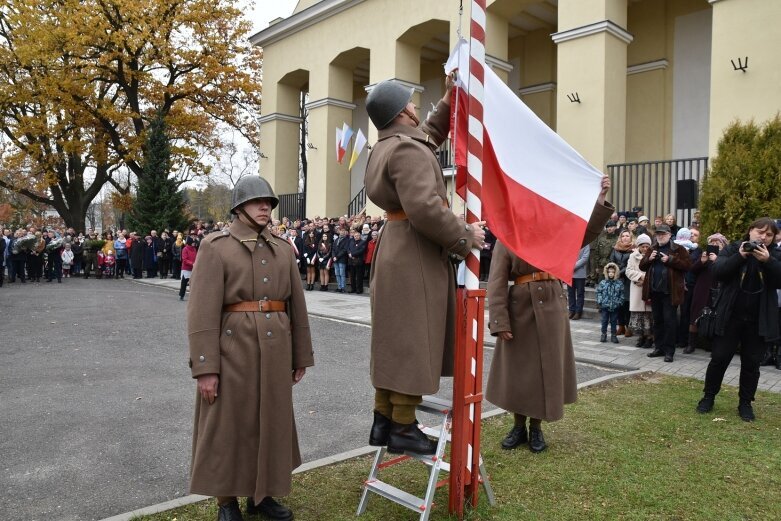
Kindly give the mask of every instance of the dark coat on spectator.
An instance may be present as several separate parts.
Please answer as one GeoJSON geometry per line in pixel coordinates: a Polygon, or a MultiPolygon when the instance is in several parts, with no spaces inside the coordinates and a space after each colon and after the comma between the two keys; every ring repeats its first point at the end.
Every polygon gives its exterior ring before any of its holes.
{"type": "Polygon", "coordinates": [[[347,263],[348,257],[348,242],[349,240],[347,236],[341,237],[340,235],[334,242],[332,248],[331,254],[333,258],[335,258],[334,262],[347,263]]]}
{"type": "Polygon", "coordinates": [[[704,307],[713,305],[711,297],[712,291],[716,286],[712,271],[713,262],[709,260],[705,262],[699,260],[692,265],[691,271],[695,273],[696,277],[696,281],[693,292],[690,315],[690,324],[694,325],[696,321],[700,316],[704,307]]]}
{"type": "Polygon", "coordinates": [[[350,265],[364,265],[364,255],[366,251],[367,243],[369,241],[361,240],[356,241],[354,238],[350,238],[348,242],[348,251],[349,261],[350,265]]]}
{"type": "MultiPolygon", "coordinates": [[[[741,275],[744,271],[747,260],[742,258],[738,252],[742,241],[735,241],[721,250],[716,261],[711,268],[714,278],[721,283],[719,300],[716,306],[717,321],[715,331],[717,335],[723,335],[726,324],[732,317],[735,302],[738,296],[742,279],[741,275]]],[[[781,287],[781,250],[772,243],[768,248],[770,256],[767,262],[763,263],[756,261],[763,279],[762,284],[762,292],[759,296],[759,315],[757,319],[760,334],[766,342],[773,342],[779,339],[779,318],[777,289],[781,287]]]]}
{"type": "MultiPolygon", "coordinates": [[[[690,267],[690,259],[688,251],[685,247],[675,244],[671,239],[670,244],[670,259],[667,263],[667,272],[671,301],[672,306],[678,306],[683,303],[684,297],[684,278],[685,274],[690,267]]],[[[649,260],[650,256],[657,244],[656,240],[654,239],[652,246],[644,256],[639,265],[640,270],[647,272],[643,285],[643,300],[651,300],[651,288],[653,276],[650,272],[653,268],[653,262],[649,260]]],[[[657,258],[654,262],[662,262],[657,258]]]]}
{"type": "Polygon", "coordinates": [[[374,387],[412,395],[434,394],[439,390],[440,376],[452,374],[456,290],[453,269],[448,254],[453,253],[465,258],[472,245],[472,229],[443,204],[448,194],[435,149],[447,138],[450,121],[450,110],[446,103],[440,102],[432,116],[418,129],[395,122],[379,131],[379,139],[372,149],[367,166],[365,180],[367,197],[385,211],[405,211],[408,219],[387,221],[379,235],[371,275],[372,327],[370,371],[374,387]]]}
{"type": "MultiPolygon", "coordinates": [[[[508,286],[508,282],[540,270],[510,252],[501,242],[497,241],[494,249],[488,284],[489,329],[493,337],[504,331],[512,332],[513,339],[508,341],[498,338],[491,366],[486,394],[487,399],[503,409],[534,418],[555,422],[563,417],[563,404],[575,402],[577,395],[577,380],[568,314],[567,294],[559,280],[548,280],[508,286]]],[[[614,210],[612,206],[596,204],[588,224],[582,245],[590,243],[598,236],[614,210]]]]}
{"type": "Polygon", "coordinates": [[[260,236],[242,222],[234,221],[228,231],[209,234],[202,239],[191,278],[191,294],[187,309],[187,325],[192,376],[219,374],[218,398],[211,405],[197,393],[196,398],[190,489],[192,493],[216,496],[248,496],[259,502],[266,496],[284,496],[290,494],[292,470],[301,464],[301,460],[293,411],[292,370],[314,365],[307,310],[300,277],[290,245],[282,239],[272,236],[266,227],[260,236]],[[223,306],[244,301],[257,301],[265,299],[287,302],[287,313],[223,312],[223,306]]]}

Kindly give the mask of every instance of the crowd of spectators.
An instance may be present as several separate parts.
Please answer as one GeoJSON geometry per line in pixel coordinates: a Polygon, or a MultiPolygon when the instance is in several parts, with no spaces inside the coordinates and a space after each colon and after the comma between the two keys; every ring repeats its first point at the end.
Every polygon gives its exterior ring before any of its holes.
{"type": "MultiPolygon", "coordinates": [[[[9,227],[3,229],[3,238],[0,242],[0,287],[5,283],[50,282],[75,277],[107,279],[140,278],[172,278],[182,281],[179,297],[183,300],[200,240],[207,234],[227,230],[227,223],[197,221],[187,232],[165,229],[160,232],[151,229],[146,235],[126,230],[110,230],[99,234],[93,229],[78,233],[72,228],[53,227],[40,230],[34,226],[21,227],[14,230],[9,227]]],[[[321,291],[328,291],[330,280],[336,280],[336,291],[362,294],[369,277],[379,229],[383,223],[381,219],[362,215],[329,219],[317,217],[313,219],[291,220],[286,217],[271,222],[271,233],[290,243],[295,252],[300,271],[306,277],[306,290],[313,290],[318,284],[321,291]]]]}
{"type": "MultiPolygon", "coordinates": [[[[606,327],[616,321],[615,333],[609,339],[617,343],[619,335],[627,338],[637,335],[636,346],[651,350],[649,357],[664,357],[667,362],[673,361],[676,348],[690,355],[698,347],[711,351],[711,341],[698,333],[698,319],[715,307],[721,285],[713,273],[713,266],[718,261],[720,252],[729,246],[742,243],[747,237],[729,239],[717,232],[704,239],[699,233],[699,212],[694,213],[691,225],[684,227],[677,225],[674,215],[656,216],[652,224],[639,207],[632,211],[613,214],[597,240],[582,249],[573,270],[573,283],[569,290],[569,315],[572,320],[581,319],[584,303],[584,287],[589,286],[599,287],[609,272],[615,274],[622,290],[616,297],[618,284],[603,284],[596,298],[602,317],[602,342],[607,341],[606,327]]],[[[768,342],[762,365],[774,365],[781,371],[781,356],[778,342],[768,342]]],[[[781,232],[767,248],[772,251],[781,249],[781,232]]],[[[777,310],[781,315],[781,290],[778,294],[777,310]]],[[[773,224],[781,228],[781,221],[773,224]]]]}

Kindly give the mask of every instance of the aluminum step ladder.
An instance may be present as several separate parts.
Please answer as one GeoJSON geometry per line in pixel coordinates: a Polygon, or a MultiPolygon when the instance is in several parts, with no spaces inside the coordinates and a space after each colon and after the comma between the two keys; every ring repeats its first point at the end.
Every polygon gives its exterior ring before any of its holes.
{"type": "MultiPolygon", "coordinates": [[[[356,515],[365,513],[371,493],[377,494],[415,512],[420,513],[420,521],[427,521],[430,515],[436,490],[440,486],[447,484],[448,480],[438,481],[440,471],[450,472],[450,464],[443,459],[446,449],[447,443],[451,441],[450,431],[452,419],[452,401],[434,396],[424,396],[421,404],[417,406],[418,411],[436,415],[441,419],[439,427],[420,427],[426,435],[438,440],[435,454],[431,456],[424,456],[412,453],[407,453],[383,462],[387,447],[380,447],[377,451],[368,478],[365,482],[356,515]],[[425,496],[421,498],[382,481],[378,477],[379,471],[383,469],[414,458],[429,467],[429,477],[425,496]]],[[[480,478],[490,505],[495,505],[495,499],[481,456],[480,458],[480,478]]]]}

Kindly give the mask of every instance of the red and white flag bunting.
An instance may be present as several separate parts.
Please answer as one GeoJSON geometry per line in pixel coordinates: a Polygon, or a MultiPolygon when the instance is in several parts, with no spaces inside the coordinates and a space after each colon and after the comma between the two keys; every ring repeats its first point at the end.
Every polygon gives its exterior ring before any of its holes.
{"type": "MultiPolygon", "coordinates": [[[[590,216],[601,188],[601,173],[535,115],[490,68],[486,67],[484,73],[482,187],[482,215],[497,238],[515,254],[540,270],[549,272],[567,283],[571,283],[573,271],[590,216]]],[[[469,44],[463,40],[456,47],[445,66],[446,74],[459,68],[456,97],[451,104],[456,132],[457,192],[465,198],[468,132],[468,86],[461,80],[469,76],[469,44]]]]}

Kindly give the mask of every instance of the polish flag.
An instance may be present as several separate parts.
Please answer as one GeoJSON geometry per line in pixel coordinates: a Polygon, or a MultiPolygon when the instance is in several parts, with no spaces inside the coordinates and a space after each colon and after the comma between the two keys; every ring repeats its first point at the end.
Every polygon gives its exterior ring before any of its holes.
{"type": "Polygon", "coordinates": [[[345,155],[350,141],[353,134],[353,130],[344,122],[341,133],[341,137],[338,150],[337,160],[339,164],[342,164],[345,155]]]}
{"type": "MultiPolygon", "coordinates": [[[[540,270],[548,272],[571,285],[573,270],[586,231],[586,227],[601,189],[601,173],[535,115],[489,67],[485,67],[483,104],[482,215],[497,238],[512,252],[540,270]]],[[[467,181],[466,169],[470,119],[468,113],[468,85],[462,80],[469,78],[470,53],[468,43],[463,40],[456,46],[445,66],[446,74],[458,68],[458,80],[451,106],[456,145],[457,191],[463,199],[467,181]]]]}

